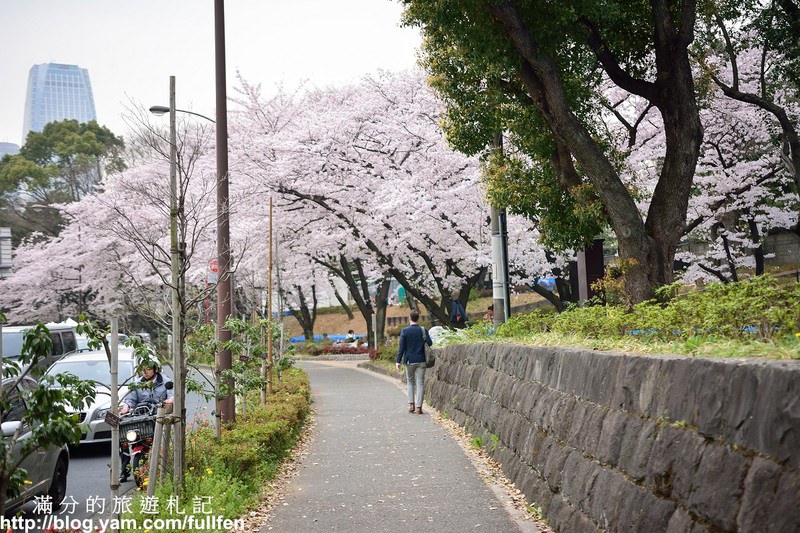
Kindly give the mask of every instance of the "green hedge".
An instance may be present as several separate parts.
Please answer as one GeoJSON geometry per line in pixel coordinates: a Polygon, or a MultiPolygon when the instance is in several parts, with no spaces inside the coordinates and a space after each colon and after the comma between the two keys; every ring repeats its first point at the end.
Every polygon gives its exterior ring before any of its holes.
{"type": "Polygon", "coordinates": [[[527,314],[513,316],[496,330],[483,325],[460,331],[445,342],[493,341],[500,340],[545,345],[580,346],[585,348],[646,353],[671,353],[731,357],[765,357],[800,360],[800,284],[783,282],[769,275],[735,283],[713,283],[700,290],[686,291],[685,287],[674,285],[659,290],[658,299],[631,306],[592,304],[582,308],[572,307],[561,313],[539,309],[527,314]]]}

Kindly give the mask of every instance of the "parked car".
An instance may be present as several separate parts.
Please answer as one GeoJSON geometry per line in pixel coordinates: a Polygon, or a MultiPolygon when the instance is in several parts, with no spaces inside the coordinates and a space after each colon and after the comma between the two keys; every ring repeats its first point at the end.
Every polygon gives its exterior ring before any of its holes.
{"type": "MultiPolygon", "coordinates": [[[[41,370],[45,369],[65,353],[74,352],[77,348],[77,342],[74,326],[63,323],[48,323],[46,326],[50,332],[52,343],[51,355],[45,361],[41,363],[41,370]]],[[[30,325],[22,326],[7,326],[2,328],[2,356],[5,358],[16,359],[21,355],[23,344],[23,337],[25,332],[35,326],[30,325]]]]}
{"type": "MultiPolygon", "coordinates": [[[[47,370],[46,375],[55,375],[61,373],[70,373],[82,380],[95,382],[95,400],[79,414],[79,418],[84,428],[80,443],[85,444],[111,441],[111,428],[105,421],[105,417],[111,406],[111,382],[110,367],[107,356],[104,350],[78,352],[65,355],[47,370]]],[[[118,352],[118,397],[119,401],[129,392],[128,384],[137,379],[136,372],[137,361],[131,348],[120,346],[118,352]]]]}
{"type": "MultiPolygon", "coordinates": [[[[39,448],[24,459],[20,466],[27,471],[27,480],[31,482],[22,486],[19,496],[6,499],[6,514],[39,496],[50,495],[54,510],[58,508],[66,497],[69,462],[69,454],[67,446],[54,446],[39,448]]],[[[27,408],[21,392],[34,389],[38,386],[34,380],[26,377],[19,383],[18,388],[13,389],[13,378],[3,379],[3,388],[11,404],[10,410],[3,415],[2,424],[3,438],[10,439],[22,424],[22,417],[27,408]]],[[[12,453],[14,461],[19,460],[24,441],[31,436],[31,429],[24,425],[12,453]]]]}

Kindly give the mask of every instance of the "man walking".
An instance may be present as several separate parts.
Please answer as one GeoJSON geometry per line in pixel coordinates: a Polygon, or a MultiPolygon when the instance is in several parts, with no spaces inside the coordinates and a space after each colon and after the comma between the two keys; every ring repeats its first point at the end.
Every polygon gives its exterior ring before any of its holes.
{"type": "Polygon", "coordinates": [[[427,331],[417,324],[419,317],[419,311],[413,310],[409,314],[410,324],[401,331],[398,352],[396,360],[396,367],[399,371],[401,363],[406,365],[407,390],[409,406],[408,411],[412,413],[423,414],[422,408],[424,393],[424,380],[426,365],[424,350],[425,342],[431,347],[432,341],[427,331]]]}

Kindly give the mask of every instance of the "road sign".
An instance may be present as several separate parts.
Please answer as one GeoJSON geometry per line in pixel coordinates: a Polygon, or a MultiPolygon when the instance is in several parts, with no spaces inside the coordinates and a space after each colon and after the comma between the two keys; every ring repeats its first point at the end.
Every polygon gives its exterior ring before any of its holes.
{"type": "Polygon", "coordinates": [[[120,417],[116,415],[114,415],[111,411],[107,411],[104,420],[110,427],[115,428],[119,427],[120,417]]]}
{"type": "Polygon", "coordinates": [[[213,258],[209,263],[209,267],[211,272],[213,273],[217,273],[218,271],[218,260],[217,258],[213,258]]]}

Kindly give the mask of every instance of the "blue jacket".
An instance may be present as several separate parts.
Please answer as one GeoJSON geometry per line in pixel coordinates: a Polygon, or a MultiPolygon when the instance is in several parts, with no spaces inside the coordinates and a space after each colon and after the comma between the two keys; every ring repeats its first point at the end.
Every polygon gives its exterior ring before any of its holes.
{"type": "Polygon", "coordinates": [[[426,329],[423,336],[423,328],[417,324],[410,324],[401,331],[398,352],[396,362],[407,364],[422,363],[425,361],[424,350],[424,344],[432,345],[432,340],[426,329]]]}

